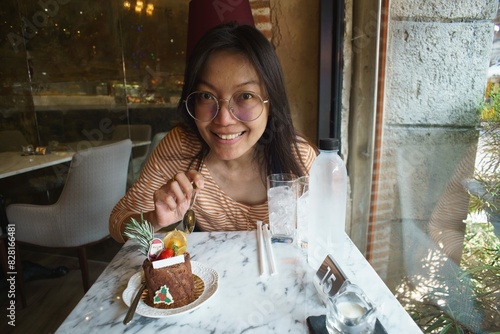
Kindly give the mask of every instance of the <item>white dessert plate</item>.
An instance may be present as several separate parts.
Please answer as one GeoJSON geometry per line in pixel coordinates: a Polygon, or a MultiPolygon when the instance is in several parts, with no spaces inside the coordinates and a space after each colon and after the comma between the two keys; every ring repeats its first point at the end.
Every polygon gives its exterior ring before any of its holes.
{"type": "MultiPolygon", "coordinates": [[[[148,305],[141,299],[137,307],[136,312],[138,314],[146,317],[157,318],[163,318],[191,311],[197,308],[213,296],[216,292],[218,288],[218,273],[214,270],[205,266],[199,262],[191,261],[192,272],[202,280],[204,284],[204,289],[200,296],[196,300],[189,304],[178,308],[168,309],[155,308],[148,305]]],[[[135,274],[130,278],[127,286],[122,295],[123,300],[128,307],[129,307],[141,284],[141,272],[135,274]]]]}

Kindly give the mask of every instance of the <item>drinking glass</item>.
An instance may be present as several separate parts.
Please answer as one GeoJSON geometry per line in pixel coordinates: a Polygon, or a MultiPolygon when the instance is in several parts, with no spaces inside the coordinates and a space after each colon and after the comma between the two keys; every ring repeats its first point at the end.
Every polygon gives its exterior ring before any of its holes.
{"type": "Polygon", "coordinates": [[[307,249],[308,243],[308,221],[311,214],[309,204],[309,176],[303,176],[296,179],[297,187],[297,244],[303,249],[307,249]]]}
{"type": "Polygon", "coordinates": [[[269,222],[271,234],[274,242],[275,241],[291,243],[294,237],[296,226],[296,182],[297,176],[293,174],[283,173],[269,175],[267,178],[267,191],[269,215],[269,222]]]}
{"type": "Polygon", "coordinates": [[[351,334],[366,334],[373,333],[375,328],[376,318],[375,308],[372,303],[366,296],[359,286],[353,284],[347,279],[338,292],[327,300],[326,325],[327,329],[330,334],[346,333],[351,334]]]}

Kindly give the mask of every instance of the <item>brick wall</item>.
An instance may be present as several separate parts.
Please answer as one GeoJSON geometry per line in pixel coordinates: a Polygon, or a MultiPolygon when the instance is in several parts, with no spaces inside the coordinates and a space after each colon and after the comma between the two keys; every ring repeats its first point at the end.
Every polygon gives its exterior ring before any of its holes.
{"type": "Polygon", "coordinates": [[[270,0],[249,0],[250,4],[255,23],[257,28],[271,41],[272,35],[272,28],[270,12],[270,0]]]}

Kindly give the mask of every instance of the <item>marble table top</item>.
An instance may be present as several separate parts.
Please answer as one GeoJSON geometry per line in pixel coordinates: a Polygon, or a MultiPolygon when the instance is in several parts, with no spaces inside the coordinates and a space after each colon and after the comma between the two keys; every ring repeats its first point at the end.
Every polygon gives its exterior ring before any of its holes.
{"type": "Polygon", "coordinates": [[[20,152],[0,152],[0,178],[3,178],[31,171],[42,168],[51,166],[70,161],[75,153],[73,152],[55,152],[44,155],[34,155],[22,156],[20,152]]]}
{"type": "MultiPolygon", "coordinates": [[[[293,244],[272,243],[278,274],[260,276],[257,252],[256,231],[238,232],[196,232],[188,235],[188,248],[192,259],[218,272],[218,289],[214,295],[192,311],[163,318],[152,318],[136,314],[132,322],[127,325],[122,323],[128,308],[121,298],[131,276],[140,271],[144,258],[133,241],[128,241],[110,263],[95,283],[59,328],[56,333],[85,333],[94,332],[113,333],[136,332],[147,333],[168,332],[177,333],[308,333],[306,321],[308,316],[325,314],[326,309],[320,299],[312,282],[315,271],[308,265],[305,252],[293,244]]],[[[377,317],[388,333],[421,333],[419,328],[401,306],[387,287],[346,235],[346,242],[342,254],[334,254],[335,259],[349,279],[361,287],[378,308],[377,317]]]]}

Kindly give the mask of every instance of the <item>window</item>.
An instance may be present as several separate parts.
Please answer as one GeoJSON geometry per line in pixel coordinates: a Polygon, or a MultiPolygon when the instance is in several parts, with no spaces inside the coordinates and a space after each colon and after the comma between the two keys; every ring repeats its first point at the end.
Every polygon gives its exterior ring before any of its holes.
{"type": "Polygon", "coordinates": [[[341,133],[349,142],[346,150],[352,193],[351,223],[349,227],[351,238],[366,255],[379,274],[422,328],[436,324],[435,332],[449,324],[467,332],[498,331],[500,322],[496,309],[500,296],[498,252],[500,248],[498,238],[493,229],[494,217],[469,215],[475,189],[471,185],[481,162],[485,137],[478,114],[486,91],[486,74],[492,46],[493,22],[498,5],[496,0],[486,4],[468,0],[452,10],[447,3],[407,3],[402,7],[398,2],[362,3],[356,0],[346,13],[353,9],[352,25],[347,21],[348,50],[343,55],[352,55],[343,71],[353,75],[349,91],[349,115],[343,114],[343,121],[348,120],[348,133],[341,133]]]}

